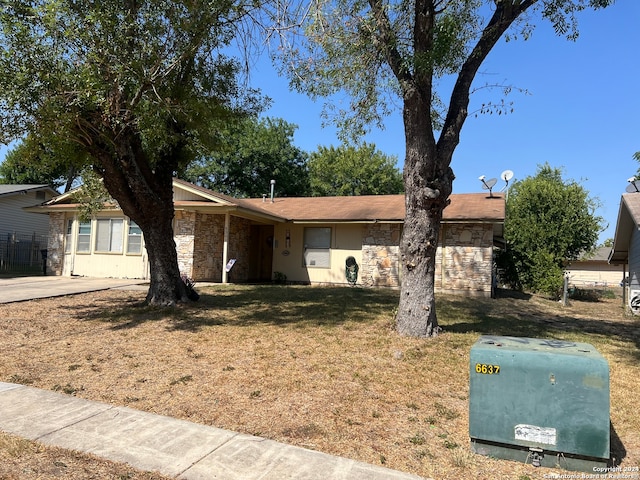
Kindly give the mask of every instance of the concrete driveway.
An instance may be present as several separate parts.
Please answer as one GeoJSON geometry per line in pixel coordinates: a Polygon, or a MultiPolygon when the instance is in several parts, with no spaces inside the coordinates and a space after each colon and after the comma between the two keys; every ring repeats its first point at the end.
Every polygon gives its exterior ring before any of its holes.
{"type": "Polygon", "coordinates": [[[23,301],[34,299],[68,295],[117,288],[125,288],[147,289],[148,280],[78,277],[43,276],[0,278],[0,303],[7,303],[23,301]]]}

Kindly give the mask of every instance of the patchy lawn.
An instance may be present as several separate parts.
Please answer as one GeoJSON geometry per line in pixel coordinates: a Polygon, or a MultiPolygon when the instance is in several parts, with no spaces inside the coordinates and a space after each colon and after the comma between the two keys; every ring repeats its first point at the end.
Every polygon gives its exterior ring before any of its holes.
{"type": "MultiPolygon", "coordinates": [[[[438,303],[439,320],[445,331],[434,340],[398,338],[392,327],[398,292],[373,289],[219,285],[200,289],[201,302],[168,310],[140,306],[146,292],[116,290],[0,306],[0,381],[20,383],[250,434],[434,478],[537,479],[558,471],[470,454],[468,432],[468,365],[470,348],[481,333],[549,338],[591,343],[608,359],[611,371],[611,419],[619,440],[612,445],[623,466],[640,466],[640,418],[636,413],[640,392],[640,320],[623,316],[620,298],[593,302],[574,302],[568,307],[536,297],[505,297],[494,300],[439,296],[438,303]]],[[[81,473],[100,467],[99,478],[159,479],[163,477],[82,455],[62,452],[0,434],[0,478],[92,478],[81,473]]]]}

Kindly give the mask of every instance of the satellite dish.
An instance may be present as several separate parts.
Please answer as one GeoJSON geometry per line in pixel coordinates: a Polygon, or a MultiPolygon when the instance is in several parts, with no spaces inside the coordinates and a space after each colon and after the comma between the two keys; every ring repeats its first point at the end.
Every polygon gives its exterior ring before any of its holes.
{"type": "Polygon", "coordinates": [[[484,175],[483,175],[479,177],[479,180],[483,183],[482,188],[486,190],[489,190],[490,196],[491,198],[492,196],[492,191],[493,185],[494,187],[497,182],[497,178],[493,178],[486,180],[484,175]]]}
{"type": "Polygon", "coordinates": [[[513,177],[514,176],[514,172],[510,170],[506,170],[501,173],[500,178],[505,181],[505,186],[499,191],[503,192],[508,189],[509,182],[513,177]]]}
{"type": "Polygon", "coordinates": [[[640,192],[640,181],[633,181],[627,185],[626,190],[627,193],[635,193],[640,192]]]}
{"type": "Polygon", "coordinates": [[[486,190],[491,190],[496,183],[497,183],[497,179],[496,178],[492,178],[485,181],[483,179],[483,184],[482,188],[486,190]]]}
{"type": "Polygon", "coordinates": [[[629,193],[633,193],[640,192],[640,180],[636,180],[635,176],[628,178],[627,180],[629,183],[626,188],[626,192],[629,193]]]}

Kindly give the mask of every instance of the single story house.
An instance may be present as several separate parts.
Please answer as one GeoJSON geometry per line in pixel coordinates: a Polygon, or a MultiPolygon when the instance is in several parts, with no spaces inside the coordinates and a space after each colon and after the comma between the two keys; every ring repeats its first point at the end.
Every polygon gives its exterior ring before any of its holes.
{"type": "Polygon", "coordinates": [[[627,278],[626,268],[628,271],[628,281],[624,290],[625,297],[631,301],[640,295],[640,193],[635,192],[622,194],[618,215],[614,237],[613,245],[608,260],[611,265],[620,265],[623,269],[623,278],[627,278]]]}
{"type": "MultiPolygon", "coordinates": [[[[344,261],[352,255],[359,266],[358,285],[398,287],[400,283],[399,243],[404,220],[404,195],[386,195],[374,196],[235,199],[177,179],[173,181],[175,213],[174,232],[181,272],[196,281],[232,282],[261,282],[286,277],[288,282],[310,284],[347,284],[344,261]]],[[[72,194],[66,193],[34,209],[50,215],[48,270],[54,274],[131,278],[148,278],[148,262],[140,228],[115,207],[102,210],[89,221],[80,221],[72,194]]],[[[437,258],[437,289],[441,291],[487,296],[491,295],[493,282],[493,248],[502,242],[505,208],[504,196],[480,194],[452,194],[450,205],[445,209],[437,258]]]]}
{"type": "Polygon", "coordinates": [[[623,265],[609,263],[609,256],[611,252],[611,247],[599,247],[593,252],[585,254],[565,267],[565,274],[569,276],[569,284],[581,287],[604,287],[619,286],[623,279],[623,265]]]}

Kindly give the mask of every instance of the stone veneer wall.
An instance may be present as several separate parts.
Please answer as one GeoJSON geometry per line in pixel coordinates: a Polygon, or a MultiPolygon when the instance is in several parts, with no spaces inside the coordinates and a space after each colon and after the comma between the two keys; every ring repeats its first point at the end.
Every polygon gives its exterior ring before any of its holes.
{"type": "MultiPolygon", "coordinates": [[[[224,215],[202,214],[198,213],[195,217],[195,224],[192,260],[192,278],[197,281],[207,281],[222,282],[224,231],[224,215]]],[[[243,282],[248,280],[249,275],[250,221],[237,217],[231,216],[230,223],[228,259],[236,258],[236,262],[229,275],[229,280],[233,282],[243,282]]]]}
{"type": "Polygon", "coordinates": [[[399,246],[401,230],[401,224],[377,223],[366,224],[363,228],[362,264],[359,271],[359,276],[363,285],[368,286],[377,286],[396,287],[400,286],[399,269],[399,246]]]}
{"type": "Polygon", "coordinates": [[[176,248],[180,273],[191,278],[194,278],[193,265],[193,256],[194,248],[195,228],[196,212],[176,211],[174,225],[174,240],[176,244],[176,248]]]}
{"type": "Polygon", "coordinates": [[[236,262],[230,274],[230,282],[246,282],[249,278],[249,265],[251,242],[251,223],[249,220],[232,216],[230,222],[229,251],[228,253],[229,259],[235,258],[236,262]]]}
{"type": "Polygon", "coordinates": [[[62,212],[53,212],[49,214],[49,229],[47,251],[47,273],[53,275],[62,275],[63,271],[64,250],[65,228],[65,214],[62,212]]]}
{"type": "Polygon", "coordinates": [[[464,293],[470,295],[491,296],[493,253],[493,226],[489,224],[442,224],[441,236],[444,240],[439,247],[436,259],[436,288],[441,291],[456,293],[464,293]],[[443,242],[446,247],[441,247],[443,242]]]}
{"type": "Polygon", "coordinates": [[[196,221],[196,229],[193,255],[194,259],[193,276],[194,280],[206,281],[222,282],[222,271],[224,231],[224,215],[197,214],[196,221]]]}
{"type": "MultiPolygon", "coordinates": [[[[489,224],[443,224],[441,228],[440,243],[437,250],[435,284],[436,291],[471,295],[490,296],[492,280],[493,246],[493,226],[489,224]]],[[[395,224],[375,223],[365,225],[363,231],[362,265],[360,267],[361,282],[367,286],[400,287],[400,258],[399,245],[402,226],[395,224]]]]}

